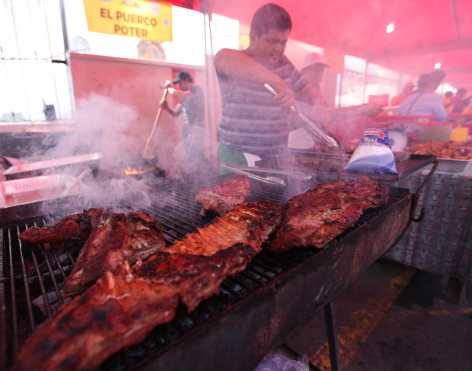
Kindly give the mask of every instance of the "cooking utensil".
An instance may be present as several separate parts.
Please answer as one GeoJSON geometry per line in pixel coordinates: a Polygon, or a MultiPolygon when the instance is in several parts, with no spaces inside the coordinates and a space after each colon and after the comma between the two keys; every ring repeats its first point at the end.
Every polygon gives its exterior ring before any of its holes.
{"type": "Polygon", "coordinates": [[[248,178],[264,183],[277,186],[286,187],[286,183],[283,179],[276,177],[270,176],[264,177],[253,174],[249,169],[251,168],[244,169],[226,164],[222,164],[221,166],[225,169],[234,173],[247,176],[248,178]]]}
{"type": "MultiPolygon", "coordinates": [[[[303,121],[305,125],[305,129],[312,135],[312,137],[318,141],[322,141],[327,145],[334,148],[340,148],[339,144],[334,138],[329,135],[314,122],[310,119],[304,114],[294,105],[290,106],[291,111],[298,115],[299,118],[303,121]]],[[[264,86],[269,92],[275,96],[278,95],[276,91],[272,86],[265,82],[264,86]]]]}
{"type": "Polygon", "coordinates": [[[156,114],[150,134],[147,139],[144,148],[142,156],[145,159],[151,159],[155,156],[150,155],[150,147],[153,139],[157,130],[162,110],[162,105],[166,100],[169,93],[169,86],[166,86],[162,95],[161,99],[159,103],[159,107],[156,114]]]}
{"type": "Polygon", "coordinates": [[[307,181],[312,179],[312,176],[298,171],[291,171],[275,169],[256,167],[237,166],[233,167],[243,171],[255,173],[265,174],[278,175],[298,178],[302,180],[307,180],[307,181]]]}

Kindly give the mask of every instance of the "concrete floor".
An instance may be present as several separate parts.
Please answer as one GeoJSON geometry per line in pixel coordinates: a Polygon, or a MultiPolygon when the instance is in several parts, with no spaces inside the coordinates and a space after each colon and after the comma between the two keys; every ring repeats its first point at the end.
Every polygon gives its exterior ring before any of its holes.
{"type": "MultiPolygon", "coordinates": [[[[410,269],[388,262],[382,262],[374,265],[367,271],[334,303],[342,367],[343,371],[461,371],[472,370],[472,306],[457,305],[459,294],[458,285],[453,282],[444,290],[439,277],[410,269]]],[[[295,353],[308,355],[313,370],[329,370],[329,355],[325,337],[323,318],[319,313],[313,320],[293,332],[287,341],[287,347],[295,353]]]]}

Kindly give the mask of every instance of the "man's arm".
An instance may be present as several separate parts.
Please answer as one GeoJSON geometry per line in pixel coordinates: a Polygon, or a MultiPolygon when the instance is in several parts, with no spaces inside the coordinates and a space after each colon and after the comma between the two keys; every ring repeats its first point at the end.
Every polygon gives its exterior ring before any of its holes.
{"type": "Polygon", "coordinates": [[[169,105],[167,101],[164,101],[162,104],[162,108],[163,108],[168,111],[171,115],[175,117],[180,115],[182,112],[182,106],[183,105],[179,104],[174,108],[173,108],[169,105]]]}
{"type": "Polygon", "coordinates": [[[275,97],[279,104],[286,106],[291,106],[294,102],[294,94],[289,84],[288,84],[276,74],[272,72],[259,63],[243,51],[227,49],[222,49],[215,57],[214,63],[217,73],[232,79],[241,79],[253,81],[262,85],[267,83],[273,87],[278,93],[276,97],[275,97]]]}

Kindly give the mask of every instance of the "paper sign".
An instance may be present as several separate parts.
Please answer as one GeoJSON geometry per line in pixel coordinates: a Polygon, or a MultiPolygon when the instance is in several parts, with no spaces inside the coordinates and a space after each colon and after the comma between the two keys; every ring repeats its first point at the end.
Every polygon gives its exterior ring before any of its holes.
{"type": "Polygon", "coordinates": [[[135,37],[146,40],[157,41],[172,41],[172,8],[170,4],[139,0],[84,0],[86,14],[89,31],[116,35],[121,36],[135,37]]]}

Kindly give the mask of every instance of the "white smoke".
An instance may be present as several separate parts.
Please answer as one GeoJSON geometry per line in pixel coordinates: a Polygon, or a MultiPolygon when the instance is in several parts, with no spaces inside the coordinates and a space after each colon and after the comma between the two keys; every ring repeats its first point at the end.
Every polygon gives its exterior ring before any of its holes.
{"type": "Polygon", "coordinates": [[[95,94],[90,94],[87,98],[78,100],[77,109],[73,120],[75,123],[75,131],[61,139],[57,146],[56,146],[47,153],[47,157],[52,158],[64,157],[73,154],[96,152],[101,152],[103,156],[101,163],[101,167],[108,168],[115,166],[117,161],[127,162],[137,155],[131,149],[138,147],[133,137],[127,135],[128,130],[136,122],[138,115],[134,107],[128,106],[115,101],[111,98],[95,94]]]}
{"type": "MultiPolygon", "coordinates": [[[[53,159],[74,155],[100,152],[103,156],[99,163],[92,165],[98,167],[98,175],[95,179],[91,171],[82,179],[80,187],[80,200],[74,197],[64,201],[65,209],[78,210],[93,207],[105,207],[120,208],[124,206],[130,206],[134,208],[145,209],[151,206],[150,189],[144,180],[125,176],[124,169],[129,164],[138,164],[142,160],[140,151],[142,139],[128,134],[130,130],[137,120],[138,116],[135,108],[115,101],[111,98],[91,93],[87,98],[79,100],[74,118],[76,130],[72,133],[61,138],[55,147],[48,151],[44,158],[53,159]]],[[[90,166],[89,164],[53,170],[63,174],[77,176],[90,166]]]]}

